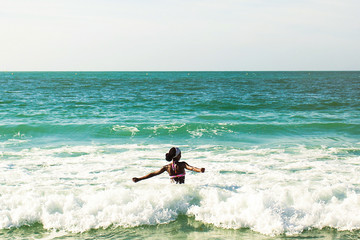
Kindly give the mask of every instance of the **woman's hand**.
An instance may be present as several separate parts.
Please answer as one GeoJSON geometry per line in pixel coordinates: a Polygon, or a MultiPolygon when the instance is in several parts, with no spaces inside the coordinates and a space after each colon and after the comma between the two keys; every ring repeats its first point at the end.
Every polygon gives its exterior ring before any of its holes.
{"type": "Polygon", "coordinates": [[[135,183],[139,181],[139,179],[135,177],[133,178],[132,179],[134,183],[135,183]]]}

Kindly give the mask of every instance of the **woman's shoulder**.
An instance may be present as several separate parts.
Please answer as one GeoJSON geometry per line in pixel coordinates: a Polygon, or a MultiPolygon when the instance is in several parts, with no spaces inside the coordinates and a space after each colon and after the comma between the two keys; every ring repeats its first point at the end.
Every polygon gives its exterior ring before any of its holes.
{"type": "Polygon", "coordinates": [[[169,164],[167,164],[163,166],[163,168],[167,169],[171,167],[171,163],[169,164]]]}

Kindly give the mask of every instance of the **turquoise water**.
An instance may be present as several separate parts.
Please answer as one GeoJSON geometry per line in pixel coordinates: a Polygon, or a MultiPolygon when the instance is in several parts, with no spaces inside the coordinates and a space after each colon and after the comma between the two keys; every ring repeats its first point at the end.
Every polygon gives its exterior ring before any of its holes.
{"type": "Polygon", "coordinates": [[[356,213],[360,210],[360,97],[360,72],[1,72],[0,79],[0,166],[2,172],[0,191],[0,237],[27,238],[89,239],[110,238],[159,238],[163,235],[178,238],[204,238],[283,239],[301,237],[314,237],[322,239],[350,239],[359,237],[360,219],[356,213]],[[165,174],[135,184],[130,181],[133,176],[142,176],[165,165],[164,154],[173,146],[179,146],[183,152],[183,160],[194,166],[207,168],[204,174],[188,173],[185,186],[173,186],[165,174]]]}

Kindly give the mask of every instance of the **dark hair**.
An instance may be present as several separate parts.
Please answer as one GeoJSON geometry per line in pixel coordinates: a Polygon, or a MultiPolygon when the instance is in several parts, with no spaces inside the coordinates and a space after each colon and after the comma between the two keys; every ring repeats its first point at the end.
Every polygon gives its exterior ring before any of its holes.
{"type": "Polygon", "coordinates": [[[173,147],[168,151],[170,152],[166,153],[166,157],[165,158],[167,161],[171,161],[174,157],[176,155],[176,151],[175,147],[173,147]]]}

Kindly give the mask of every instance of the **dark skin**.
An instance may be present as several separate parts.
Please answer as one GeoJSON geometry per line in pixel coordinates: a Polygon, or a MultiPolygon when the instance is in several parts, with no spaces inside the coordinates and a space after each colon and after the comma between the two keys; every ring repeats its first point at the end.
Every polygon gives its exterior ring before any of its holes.
{"type": "MultiPolygon", "coordinates": [[[[197,168],[189,165],[185,162],[179,162],[179,161],[181,157],[181,153],[180,155],[173,159],[174,163],[176,164],[175,171],[172,168],[172,164],[168,164],[164,166],[159,170],[150,173],[142,177],[138,178],[134,177],[132,180],[136,183],[136,182],[150,178],[158,175],[163,173],[164,171],[168,172],[169,176],[173,176],[183,174],[185,173],[185,169],[192,171],[204,173],[205,172],[205,168],[197,168]]],[[[181,176],[183,177],[178,177],[171,179],[173,180],[177,183],[182,185],[185,181],[185,176],[181,176]]]]}

